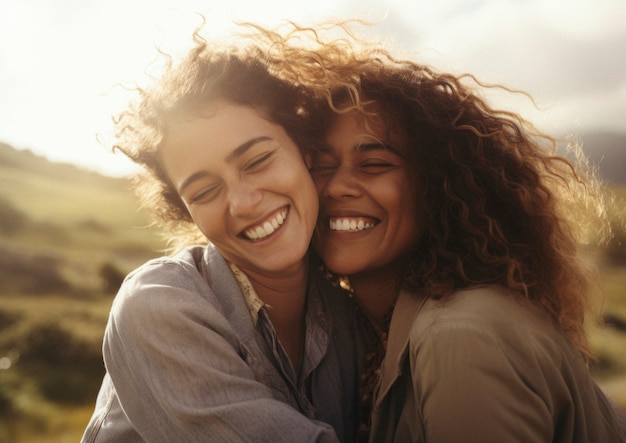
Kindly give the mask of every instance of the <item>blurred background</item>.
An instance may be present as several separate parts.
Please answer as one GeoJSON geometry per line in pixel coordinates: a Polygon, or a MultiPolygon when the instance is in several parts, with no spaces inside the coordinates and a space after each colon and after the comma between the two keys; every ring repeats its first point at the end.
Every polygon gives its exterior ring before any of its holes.
{"type": "Polygon", "coordinates": [[[106,150],[111,138],[111,116],[121,110],[129,98],[128,88],[149,82],[151,75],[158,75],[158,48],[177,58],[191,45],[191,32],[201,21],[196,13],[205,14],[209,35],[221,36],[233,31],[235,21],[250,21],[273,27],[287,19],[309,25],[326,19],[359,18],[378,23],[362,30],[366,37],[383,41],[397,53],[454,73],[471,72],[486,83],[500,83],[532,94],[537,106],[522,97],[500,94],[488,98],[498,105],[525,115],[541,128],[559,136],[570,135],[581,139],[585,152],[598,169],[615,204],[609,209],[615,236],[606,246],[589,252],[600,270],[602,290],[597,294],[604,322],[590,321],[588,326],[598,361],[592,368],[594,378],[622,407],[626,408],[626,61],[626,3],[622,0],[388,0],[321,0],[302,4],[291,1],[106,0],[0,0],[0,442],[77,442],[91,414],[103,371],[100,347],[111,301],[125,274],[148,259],[162,254],[165,245],[129,190],[129,178],[134,168],[123,158],[106,150]]]}

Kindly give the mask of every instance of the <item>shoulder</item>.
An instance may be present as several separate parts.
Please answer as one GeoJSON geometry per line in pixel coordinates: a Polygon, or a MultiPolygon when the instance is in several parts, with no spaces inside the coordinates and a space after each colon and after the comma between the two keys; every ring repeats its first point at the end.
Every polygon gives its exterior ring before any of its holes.
{"type": "Polygon", "coordinates": [[[218,336],[233,343],[249,339],[254,333],[252,320],[239,287],[224,259],[214,255],[215,251],[212,247],[195,247],[184,250],[172,257],[163,257],[149,261],[131,273],[122,285],[112,305],[105,333],[105,344],[109,349],[109,353],[122,349],[158,349],[175,342],[177,346],[218,336]]]}
{"type": "Polygon", "coordinates": [[[428,300],[417,316],[412,326],[410,339],[413,346],[421,347],[430,343],[434,346],[440,345],[444,342],[454,342],[455,346],[487,350],[490,356],[500,353],[507,358],[524,362],[530,355],[541,356],[542,361],[560,360],[564,353],[573,358],[577,353],[565,335],[544,311],[528,302],[520,295],[499,286],[485,286],[459,291],[444,300],[428,300]]]}
{"type": "Polygon", "coordinates": [[[524,299],[522,295],[498,286],[483,286],[458,291],[441,300],[428,299],[419,314],[416,326],[423,328],[428,328],[443,324],[460,324],[480,326],[484,328],[519,327],[525,325],[529,327],[541,326],[543,328],[552,329],[552,323],[547,314],[540,309],[524,299]]]}
{"type": "Polygon", "coordinates": [[[218,305],[222,299],[227,300],[232,297],[233,292],[240,292],[237,284],[224,259],[213,247],[193,246],[185,249],[172,256],[166,256],[152,259],[130,273],[123,282],[113,303],[111,316],[118,319],[126,317],[135,320],[140,317],[161,315],[171,318],[174,309],[192,309],[200,303],[218,305]]]}
{"type": "Polygon", "coordinates": [[[497,287],[481,287],[456,292],[444,300],[428,300],[417,314],[411,327],[409,338],[409,355],[414,368],[420,368],[416,376],[424,383],[436,383],[439,375],[445,375],[448,384],[459,380],[470,383],[472,379],[489,387],[498,380],[513,384],[515,379],[531,380],[539,373],[546,374],[541,368],[550,368],[547,372],[557,374],[561,359],[560,343],[549,322],[531,307],[520,301],[517,296],[497,287]]]}
{"type": "Polygon", "coordinates": [[[198,252],[196,248],[188,248],[172,256],[162,256],[148,261],[128,274],[124,280],[116,296],[114,304],[129,303],[148,294],[156,298],[160,295],[166,293],[165,289],[177,288],[182,289],[191,289],[201,284],[203,280],[198,268],[198,263],[196,259],[198,252]]]}
{"type": "Polygon", "coordinates": [[[200,256],[199,247],[188,247],[171,256],[163,256],[152,259],[143,264],[129,273],[124,280],[123,285],[127,285],[139,282],[166,279],[170,274],[177,273],[193,274],[198,272],[198,257],[200,256]]]}

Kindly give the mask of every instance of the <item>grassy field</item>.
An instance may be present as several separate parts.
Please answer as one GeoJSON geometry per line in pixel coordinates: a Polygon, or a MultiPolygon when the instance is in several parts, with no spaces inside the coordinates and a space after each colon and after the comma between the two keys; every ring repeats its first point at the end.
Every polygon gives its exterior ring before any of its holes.
{"type": "MultiPolygon", "coordinates": [[[[139,211],[126,181],[97,176],[69,166],[55,166],[28,154],[18,155],[0,146],[0,443],[33,442],[61,443],[78,441],[90,416],[103,372],[100,351],[102,335],[113,296],[123,275],[149,258],[160,255],[164,245],[155,231],[149,228],[148,217],[139,211]]],[[[626,331],[620,329],[619,320],[626,321],[626,238],[622,224],[615,240],[601,255],[601,279],[605,294],[602,311],[608,321],[603,325],[590,321],[589,332],[599,361],[592,369],[594,378],[621,406],[626,407],[626,331]]],[[[617,188],[617,212],[623,216],[625,189],[617,188]]]]}
{"type": "Polygon", "coordinates": [[[100,352],[103,332],[113,296],[124,275],[148,259],[161,254],[164,244],[154,229],[150,229],[148,216],[138,210],[127,180],[109,178],[79,170],[72,166],[53,164],[26,152],[18,152],[0,144],[0,443],[29,442],[78,442],[90,415],[103,372],[100,352]]]}

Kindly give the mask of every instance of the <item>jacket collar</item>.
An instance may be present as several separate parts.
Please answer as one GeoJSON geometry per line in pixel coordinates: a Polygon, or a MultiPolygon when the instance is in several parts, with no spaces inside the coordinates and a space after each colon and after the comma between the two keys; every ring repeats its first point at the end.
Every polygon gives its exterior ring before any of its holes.
{"type": "Polygon", "coordinates": [[[385,358],[381,367],[381,377],[377,391],[375,408],[378,406],[396,380],[401,374],[408,350],[409,337],[409,333],[415,317],[426,301],[428,297],[402,290],[399,295],[395,305],[390,325],[385,358]]]}

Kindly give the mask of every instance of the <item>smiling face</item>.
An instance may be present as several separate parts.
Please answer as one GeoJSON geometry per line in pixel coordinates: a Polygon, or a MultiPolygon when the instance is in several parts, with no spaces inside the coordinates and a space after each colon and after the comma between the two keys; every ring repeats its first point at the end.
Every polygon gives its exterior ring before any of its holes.
{"type": "Polygon", "coordinates": [[[316,249],[330,270],[337,274],[354,276],[360,273],[393,272],[398,269],[394,264],[414,248],[423,230],[416,195],[422,195],[416,179],[410,176],[411,169],[401,149],[401,139],[389,141],[386,126],[377,120],[370,120],[367,125],[361,113],[353,112],[336,116],[326,138],[326,146],[314,160],[313,175],[320,197],[319,235],[314,237],[316,249]]]}
{"type": "Polygon", "coordinates": [[[298,148],[281,127],[267,120],[257,110],[221,101],[205,107],[197,117],[181,118],[170,124],[161,151],[161,160],[168,176],[186,205],[194,221],[203,233],[227,259],[237,265],[250,276],[257,275],[273,276],[303,266],[306,253],[317,218],[318,200],[314,185],[298,148]]]}

